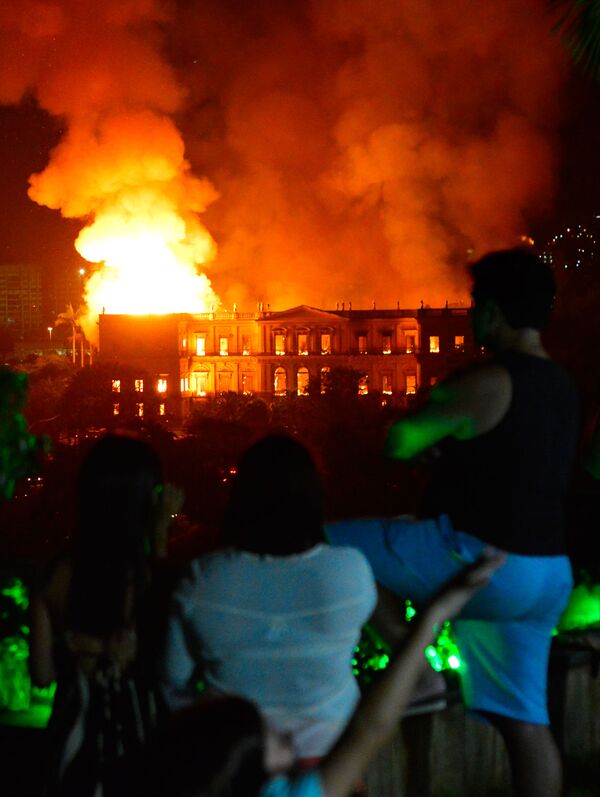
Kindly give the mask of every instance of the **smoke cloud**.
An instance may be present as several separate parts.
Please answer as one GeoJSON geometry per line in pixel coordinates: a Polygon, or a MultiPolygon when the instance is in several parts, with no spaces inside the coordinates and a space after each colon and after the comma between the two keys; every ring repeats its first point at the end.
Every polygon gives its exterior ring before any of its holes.
{"type": "Polygon", "coordinates": [[[259,299],[279,308],[302,302],[328,307],[350,299],[354,306],[432,304],[468,299],[464,261],[491,248],[516,244],[535,218],[552,204],[556,172],[556,142],[564,69],[559,43],[550,35],[544,0],[499,0],[495,3],[455,0],[422,3],[415,0],[256,0],[182,0],[169,6],[152,0],[25,2],[0,12],[3,53],[0,64],[0,101],[8,104],[33,91],[44,109],[65,118],[67,131],[44,172],[31,178],[31,197],[70,216],[93,220],[114,197],[127,206],[129,195],[151,187],[184,218],[185,230],[177,245],[185,247],[200,230],[199,250],[190,245],[198,262],[208,262],[215,252],[197,213],[219,246],[215,261],[207,267],[214,287],[224,303],[250,310],[259,299]]]}

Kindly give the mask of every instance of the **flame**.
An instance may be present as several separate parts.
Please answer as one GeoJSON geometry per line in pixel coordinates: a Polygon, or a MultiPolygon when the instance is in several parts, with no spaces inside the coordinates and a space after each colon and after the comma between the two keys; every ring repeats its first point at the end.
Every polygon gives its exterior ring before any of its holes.
{"type": "Polygon", "coordinates": [[[100,268],[92,274],[86,285],[85,300],[91,317],[101,313],[158,314],[177,312],[199,313],[215,307],[220,304],[206,275],[197,273],[197,264],[204,264],[215,256],[215,245],[213,239],[203,226],[191,217],[187,221],[172,202],[157,188],[146,188],[140,191],[129,192],[116,203],[98,212],[93,223],[81,232],[75,244],[77,251],[88,261],[101,264],[100,268]]]}

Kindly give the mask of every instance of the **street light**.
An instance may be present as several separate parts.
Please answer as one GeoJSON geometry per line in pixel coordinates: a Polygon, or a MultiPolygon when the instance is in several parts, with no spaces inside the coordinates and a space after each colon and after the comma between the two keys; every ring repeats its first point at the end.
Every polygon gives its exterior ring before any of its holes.
{"type": "Polygon", "coordinates": [[[49,333],[49,338],[51,344],[52,338],[53,327],[48,325],[47,329],[49,333]]]}

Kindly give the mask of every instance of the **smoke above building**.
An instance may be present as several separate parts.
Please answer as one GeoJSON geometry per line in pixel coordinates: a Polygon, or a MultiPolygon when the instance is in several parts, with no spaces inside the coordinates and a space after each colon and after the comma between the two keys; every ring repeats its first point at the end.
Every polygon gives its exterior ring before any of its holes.
{"type": "Polygon", "coordinates": [[[43,172],[31,176],[30,198],[83,223],[76,247],[87,259],[106,263],[92,275],[86,295],[95,312],[149,312],[141,297],[152,285],[157,311],[198,311],[222,303],[247,308],[261,300],[280,307],[303,303],[333,307],[337,301],[413,306],[468,299],[464,264],[469,254],[516,243],[533,219],[552,204],[556,171],[556,143],[564,70],[559,43],[551,34],[543,0],[500,0],[494,4],[451,0],[425,4],[414,0],[210,1],[163,3],[156,0],[62,0],[58,2],[24,2],[0,9],[0,102],[16,103],[31,93],[48,112],[64,119],[65,133],[43,172]]]}

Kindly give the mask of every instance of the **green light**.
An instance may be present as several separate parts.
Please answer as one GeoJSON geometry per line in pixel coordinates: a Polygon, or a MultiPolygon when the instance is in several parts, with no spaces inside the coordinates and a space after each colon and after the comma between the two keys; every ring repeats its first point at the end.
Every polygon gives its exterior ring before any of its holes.
{"type": "Polygon", "coordinates": [[[6,585],[0,590],[0,594],[8,598],[12,599],[17,606],[24,611],[28,610],[29,604],[28,592],[23,582],[17,578],[11,578],[6,585]]]}
{"type": "Polygon", "coordinates": [[[449,656],[448,660],[448,664],[451,669],[459,669],[461,665],[460,659],[455,655],[454,654],[449,656]]]}
{"type": "Polygon", "coordinates": [[[585,582],[578,585],[573,589],[567,606],[558,624],[558,632],[564,632],[576,629],[582,629],[600,624],[600,586],[585,582]]]}
{"type": "Polygon", "coordinates": [[[405,618],[408,623],[417,613],[412,604],[410,600],[406,600],[405,603],[406,607],[405,614],[405,618]]]}
{"type": "Polygon", "coordinates": [[[425,655],[431,667],[437,672],[441,672],[443,668],[443,663],[435,646],[430,644],[425,651],[425,655]]]}
{"type": "Polygon", "coordinates": [[[55,695],[57,686],[56,682],[52,682],[48,687],[40,687],[32,686],[32,696],[38,703],[52,703],[55,695]]]}
{"type": "Polygon", "coordinates": [[[28,709],[31,701],[31,684],[28,667],[29,647],[26,641],[20,637],[8,637],[0,641],[0,707],[13,711],[19,711],[28,709]]]}

